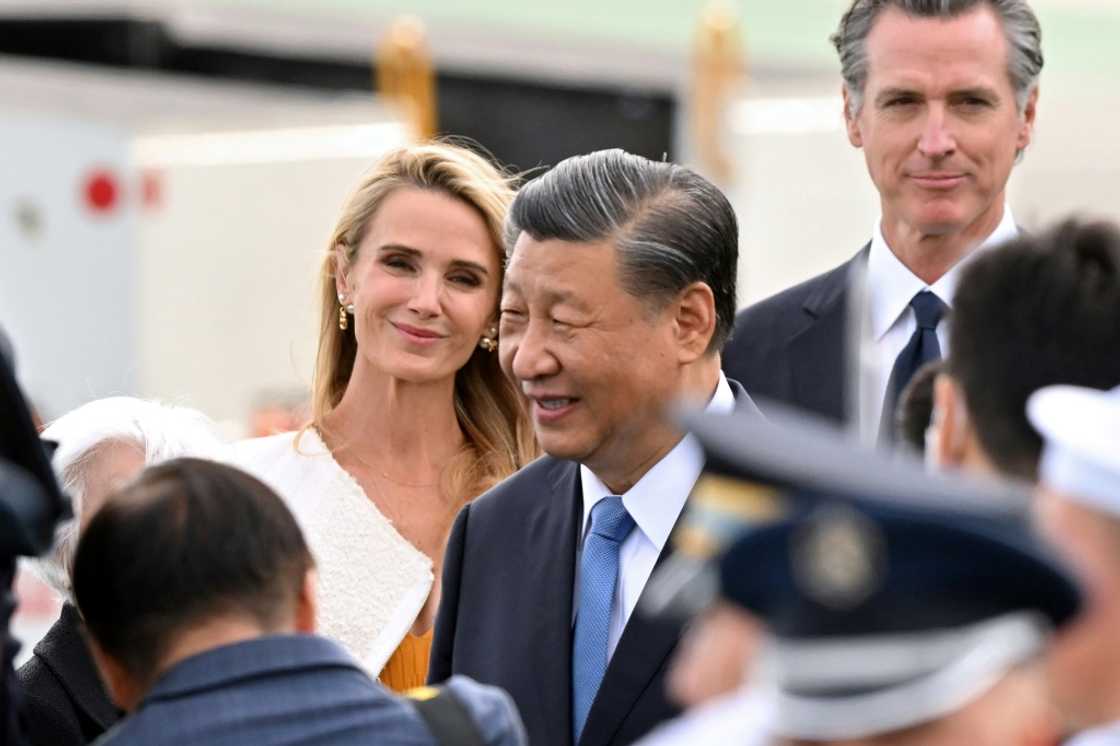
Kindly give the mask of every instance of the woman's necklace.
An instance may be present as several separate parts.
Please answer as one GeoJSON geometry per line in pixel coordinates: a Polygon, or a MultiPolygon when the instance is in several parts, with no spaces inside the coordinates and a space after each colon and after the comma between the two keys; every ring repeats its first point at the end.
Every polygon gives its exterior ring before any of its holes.
{"type": "Polygon", "coordinates": [[[372,471],[381,478],[398,486],[417,489],[437,487],[440,483],[439,479],[433,482],[412,482],[399,480],[389,475],[388,471],[378,464],[374,464],[366,460],[355,451],[349,450],[348,455],[352,457],[368,469],[372,471]]]}

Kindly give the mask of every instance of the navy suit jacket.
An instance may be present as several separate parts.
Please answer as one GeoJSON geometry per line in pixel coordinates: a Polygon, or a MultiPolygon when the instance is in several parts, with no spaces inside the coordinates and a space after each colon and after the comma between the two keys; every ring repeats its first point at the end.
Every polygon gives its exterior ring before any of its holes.
{"type": "Polygon", "coordinates": [[[765,401],[773,401],[810,411],[840,424],[848,417],[846,395],[848,389],[847,370],[849,276],[855,265],[866,262],[869,244],[850,260],[830,271],[815,277],[748,307],[737,314],[733,335],[723,350],[723,368],[727,377],[740,381],[761,403],[765,413],[765,401]]]}
{"type": "MultiPolygon", "coordinates": [[[[570,746],[572,742],[571,713],[571,650],[576,548],[582,519],[582,494],[578,464],[545,456],[530,464],[464,508],[455,521],[445,555],[441,597],[428,680],[437,682],[452,674],[462,674],[507,690],[516,702],[533,746],[570,746]]],[[[580,740],[581,746],[603,746],[633,742],[659,723],[680,713],[667,699],[663,686],[666,667],[683,629],[679,621],[646,618],[637,610],[629,619],[592,706],[580,740]]],[[[738,411],[758,409],[740,385],[731,380],[738,411]]],[[[661,563],[673,550],[668,544],[657,561],[661,563]]]]}
{"type": "MultiPolygon", "coordinates": [[[[314,635],[278,635],[258,638],[209,650],[176,664],[158,680],[136,711],[99,739],[97,746],[206,744],[212,746],[320,745],[325,746],[435,746],[435,741],[422,718],[408,701],[394,696],[369,677],[336,643],[314,635]]],[[[448,685],[479,725],[485,743],[505,746],[524,746],[523,734],[509,698],[502,693],[459,679],[448,685]]]]}

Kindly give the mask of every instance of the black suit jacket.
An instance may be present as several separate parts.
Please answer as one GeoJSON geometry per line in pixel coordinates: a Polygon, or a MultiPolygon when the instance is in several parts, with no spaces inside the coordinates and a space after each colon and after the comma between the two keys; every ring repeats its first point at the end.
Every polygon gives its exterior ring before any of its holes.
{"type": "Polygon", "coordinates": [[[26,743],[36,746],[77,746],[92,742],[121,717],[120,713],[110,700],[97,672],[83,636],[81,618],[75,606],[65,604],[60,617],[34,649],[34,655],[17,671],[23,694],[21,717],[26,743]]]}
{"type": "Polygon", "coordinates": [[[775,401],[812,412],[841,424],[846,420],[847,355],[849,276],[854,266],[866,263],[869,243],[852,259],[836,268],[750,306],[737,314],[733,335],[723,350],[723,368],[727,377],[739,380],[759,401],[775,401]]]}
{"type": "MultiPolygon", "coordinates": [[[[456,519],[445,554],[441,599],[431,656],[429,680],[436,683],[458,673],[508,690],[519,707],[532,746],[571,746],[571,649],[576,547],[582,519],[582,495],[578,464],[545,456],[530,464],[464,508],[456,519]]],[[[638,611],[631,616],[606,671],[580,738],[580,746],[601,746],[630,743],[680,711],[667,700],[663,685],[668,660],[681,635],[681,622],[646,618],[638,611]]],[[[751,398],[733,381],[737,410],[758,411],[751,398]]],[[[663,562],[673,549],[667,545],[657,562],[663,562]]]]}

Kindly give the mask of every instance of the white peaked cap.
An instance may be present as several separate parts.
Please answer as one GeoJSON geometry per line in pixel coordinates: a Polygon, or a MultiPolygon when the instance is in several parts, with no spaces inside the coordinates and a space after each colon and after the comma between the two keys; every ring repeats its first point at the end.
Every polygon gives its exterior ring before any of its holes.
{"type": "Polygon", "coordinates": [[[1064,385],[1044,387],[1028,399],[1027,412],[1030,421],[1043,437],[1044,445],[1039,466],[1041,480],[1050,487],[1094,508],[1120,516],[1120,386],[1108,391],[1064,385]]]}

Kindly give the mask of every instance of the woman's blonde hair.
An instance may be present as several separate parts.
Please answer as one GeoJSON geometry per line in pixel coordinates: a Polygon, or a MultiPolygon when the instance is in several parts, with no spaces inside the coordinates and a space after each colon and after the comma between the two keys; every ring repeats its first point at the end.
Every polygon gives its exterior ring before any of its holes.
{"type": "MultiPolygon", "coordinates": [[[[322,432],[325,418],[339,403],[351,376],[357,352],[353,323],[348,330],[339,329],[339,305],[335,275],[337,250],[344,250],[347,267],[353,262],[369,224],[384,200],[400,187],[436,190],[471,206],[483,217],[504,273],[505,257],[502,247],[502,227],[514,194],[512,180],[483,157],[464,147],[444,142],[402,146],[386,154],[365,176],[345,204],[331,237],[321,267],[321,322],[312,398],[312,424],[322,432]]],[[[468,446],[445,475],[444,485],[451,497],[470,499],[523,466],[539,453],[520,395],[512,382],[501,371],[496,354],[477,347],[465,366],[455,374],[454,407],[468,446]]]]}

